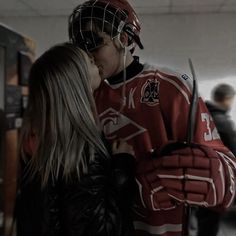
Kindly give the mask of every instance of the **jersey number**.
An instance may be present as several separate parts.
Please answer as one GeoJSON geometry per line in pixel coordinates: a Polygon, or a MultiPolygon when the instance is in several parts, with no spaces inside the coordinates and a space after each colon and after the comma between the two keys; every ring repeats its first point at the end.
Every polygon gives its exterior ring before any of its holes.
{"type": "Polygon", "coordinates": [[[218,139],[220,139],[218,132],[215,126],[213,127],[215,128],[211,129],[210,125],[213,121],[212,117],[207,113],[201,113],[201,118],[203,122],[207,122],[206,123],[207,132],[204,132],[204,140],[206,141],[210,141],[218,139]]]}

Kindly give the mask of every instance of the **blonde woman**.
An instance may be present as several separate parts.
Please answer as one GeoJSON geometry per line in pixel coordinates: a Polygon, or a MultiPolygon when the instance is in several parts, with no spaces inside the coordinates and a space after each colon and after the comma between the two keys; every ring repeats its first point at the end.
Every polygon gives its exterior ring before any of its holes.
{"type": "Polygon", "coordinates": [[[18,236],[64,235],[69,236],[118,235],[131,235],[132,228],[129,218],[129,209],[131,205],[133,184],[133,169],[134,161],[132,147],[122,140],[114,142],[112,147],[113,157],[107,148],[100,131],[93,96],[93,92],[99,85],[101,81],[98,70],[94,63],[93,59],[89,57],[80,49],[67,43],[53,47],[43,54],[32,66],[29,79],[29,101],[25,116],[21,134],[21,142],[20,146],[22,161],[20,192],[17,202],[17,223],[18,236]]]}

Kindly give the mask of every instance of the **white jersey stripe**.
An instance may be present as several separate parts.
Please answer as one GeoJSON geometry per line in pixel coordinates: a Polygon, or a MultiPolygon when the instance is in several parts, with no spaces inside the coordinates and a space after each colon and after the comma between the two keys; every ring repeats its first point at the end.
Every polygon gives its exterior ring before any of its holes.
{"type": "MultiPolygon", "coordinates": [[[[158,71],[167,75],[168,76],[169,75],[174,77],[180,81],[186,88],[190,93],[191,93],[193,86],[193,82],[192,78],[191,78],[186,74],[181,73],[176,70],[175,71],[162,65],[162,66],[146,64],[144,64],[144,70],[151,71],[149,70],[158,71]],[[188,77],[186,78],[188,79],[184,79],[183,75],[184,76],[188,77]]],[[[162,75],[165,77],[167,77],[166,76],[162,75]]]]}
{"type": "MultiPolygon", "coordinates": [[[[134,77],[127,80],[126,81],[125,83],[127,84],[134,80],[134,79],[143,78],[151,76],[155,76],[155,73],[153,72],[149,72],[151,73],[143,74],[139,74],[135,76],[134,77]]],[[[109,86],[114,89],[116,89],[123,85],[124,82],[123,81],[119,83],[115,84],[108,84],[110,83],[106,80],[103,81],[109,86]]],[[[143,73],[143,72],[144,71],[140,72],[143,73]]]]}
{"type": "Polygon", "coordinates": [[[147,224],[143,222],[138,221],[134,221],[134,228],[137,230],[142,230],[154,235],[160,235],[164,234],[168,232],[181,232],[182,230],[182,224],[165,224],[161,226],[154,226],[147,224]]]}
{"type": "Polygon", "coordinates": [[[161,79],[166,81],[174,85],[182,94],[186,100],[189,105],[190,103],[187,93],[174,81],[170,79],[165,77],[159,73],[157,73],[158,75],[161,79]]]}

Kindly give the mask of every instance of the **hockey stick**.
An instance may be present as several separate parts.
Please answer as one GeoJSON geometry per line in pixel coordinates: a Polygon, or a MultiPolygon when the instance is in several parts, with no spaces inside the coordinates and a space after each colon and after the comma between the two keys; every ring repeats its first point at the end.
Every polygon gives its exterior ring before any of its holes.
{"type": "MultiPolygon", "coordinates": [[[[194,137],[196,126],[196,115],[198,104],[198,90],[195,72],[194,69],[191,59],[188,59],[190,70],[192,75],[193,83],[192,94],[189,111],[188,116],[188,121],[186,135],[186,139],[183,143],[183,141],[178,141],[171,143],[170,143],[163,147],[160,151],[160,156],[164,156],[175,150],[181,149],[182,148],[189,147],[193,146],[194,137]]],[[[189,234],[189,219],[191,212],[191,207],[185,204],[184,209],[183,219],[182,232],[182,236],[188,236],[189,234]]]]}
{"type": "Polygon", "coordinates": [[[195,71],[193,65],[193,64],[190,58],[188,60],[190,69],[192,76],[193,81],[192,98],[189,113],[188,121],[187,136],[187,140],[186,138],[187,144],[191,145],[192,142],[193,144],[194,132],[195,134],[196,115],[198,103],[198,88],[197,84],[195,71]]]}
{"type": "MultiPolygon", "coordinates": [[[[195,71],[193,65],[192,60],[189,58],[188,60],[190,69],[192,76],[193,81],[192,98],[189,111],[188,118],[187,137],[186,139],[188,147],[189,145],[190,147],[192,143],[193,145],[195,131],[196,127],[196,115],[198,104],[198,89],[195,71]]],[[[183,226],[182,235],[184,236],[188,236],[189,234],[189,220],[191,213],[191,207],[187,205],[184,206],[183,222],[183,226]]]]}

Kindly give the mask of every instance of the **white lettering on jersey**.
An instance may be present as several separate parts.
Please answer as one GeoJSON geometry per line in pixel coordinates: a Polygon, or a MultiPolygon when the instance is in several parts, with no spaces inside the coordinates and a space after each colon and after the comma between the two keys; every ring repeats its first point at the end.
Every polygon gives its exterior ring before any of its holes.
{"type": "Polygon", "coordinates": [[[109,108],[99,115],[100,121],[107,139],[115,139],[120,138],[126,140],[128,140],[146,131],[146,129],[142,127],[127,117],[112,108],[109,108]]]}
{"type": "Polygon", "coordinates": [[[212,131],[210,127],[211,122],[213,122],[213,120],[211,116],[207,113],[201,113],[201,118],[203,122],[206,122],[206,126],[208,131],[206,132],[204,132],[204,140],[206,141],[210,141],[218,139],[220,139],[219,133],[218,132],[215,126],[212,131]]]}
{"type": "Polygon", "coordinates": [[[136,86],[135,88],[131,88],[129,92],[129,96],[128,107],[129,109],[133,108],[131,109],[135,109],[134,97],[134,93],[136,89],[136,86]]]}

